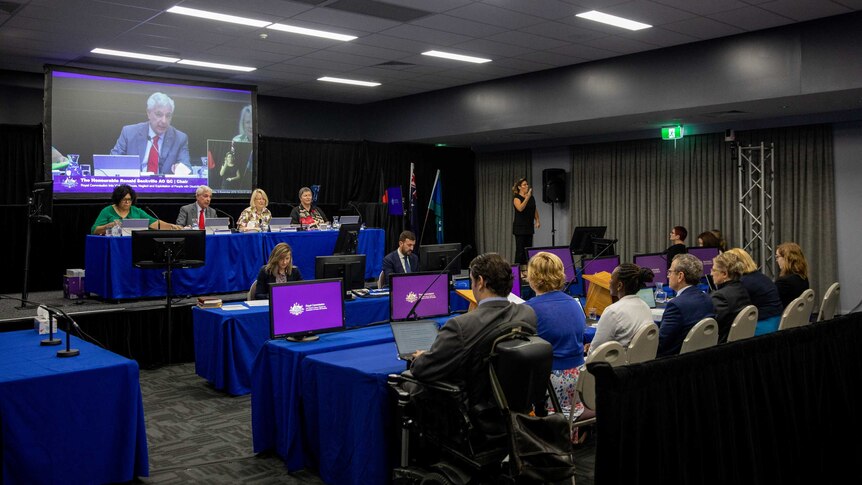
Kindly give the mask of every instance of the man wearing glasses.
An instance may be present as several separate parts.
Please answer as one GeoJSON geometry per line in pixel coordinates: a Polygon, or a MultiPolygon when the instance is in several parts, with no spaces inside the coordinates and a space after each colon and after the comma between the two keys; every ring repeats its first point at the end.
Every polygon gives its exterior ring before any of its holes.
{"type": "Polygon", "coordinates": [[[704,318],[715,316],[713,305],[710,297],[702,292],[696,287],[703,275],[703,263],[697,258],[688,254],[680,254],[673,259],[667,274],[669,286],[676,292],[676,297],[667,303],[660,325],[659,337],[658,356],[675,355],[679,353],[684,339],[691,328],[704,318]]]}

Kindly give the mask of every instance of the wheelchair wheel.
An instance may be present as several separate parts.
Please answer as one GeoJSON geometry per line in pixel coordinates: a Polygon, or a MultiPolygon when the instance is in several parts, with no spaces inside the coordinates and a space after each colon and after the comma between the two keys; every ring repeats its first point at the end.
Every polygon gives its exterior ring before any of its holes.
{"type": "Polygon", "coordinates": [[[456,484],[443,474],[435,472],[431,472],[424,476],[419,485],[454,485],[456,484]]]}

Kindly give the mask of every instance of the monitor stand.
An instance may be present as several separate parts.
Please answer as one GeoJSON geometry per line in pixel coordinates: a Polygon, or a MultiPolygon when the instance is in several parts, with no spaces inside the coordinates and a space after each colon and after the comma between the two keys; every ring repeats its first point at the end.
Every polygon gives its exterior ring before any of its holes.
{"type": "Polygon", "coordinates": [[[286,337],[286,340],[292,342],[310,342],[319,340],[319,336],[315,335],[306,335],[308,336],[294,337],[286,337]]]}

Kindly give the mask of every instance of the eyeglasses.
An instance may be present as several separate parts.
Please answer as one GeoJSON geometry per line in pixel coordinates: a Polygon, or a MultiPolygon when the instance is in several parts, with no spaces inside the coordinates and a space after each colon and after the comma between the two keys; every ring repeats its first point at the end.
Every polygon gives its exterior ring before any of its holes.
{"type": "Polygon", "coordinates": [[[671,274],[678,273],[683,272],[677,269],[678,270],[675,270],[671,268],[672,269],[668,269],[667,274],[669,277],[671,274]]]}

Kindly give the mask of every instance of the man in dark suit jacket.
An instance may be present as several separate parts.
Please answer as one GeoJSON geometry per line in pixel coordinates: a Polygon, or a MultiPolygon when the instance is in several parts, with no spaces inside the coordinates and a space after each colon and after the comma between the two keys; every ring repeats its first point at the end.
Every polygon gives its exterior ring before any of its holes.
{"type": "MultiPolygon", "coordinates": [[[[213,218],[217,217],[217,213],[213,208],[209,207],[212,196],[212,191],[208,186],[202,185],[197,188],[195,194],[196,202],[182,207],[181,208],[177,218],[177,225],[184,227],[188,227],[195,223],[199,224],[201,211],[203,211],[204,218],[204,222],[209,218],[213,218]]],[[[203,229],[206,227],[199,227],[203,229]]]]}
{"type": "Polygon", "coordinates": [[[703,263],[697,258],[688,254],[683,254],[675,257],[671,263],[668,273],[668,283],[678,295],[667,303],[659,328],[659,343],[657,355],[661,356],[678,354],[685,338],[691,328],[704,318],[715,316],[712,301],[709,296],[700,291],[696,286],[699,282],[703,274],[703,263]]]}
{"type": "Polygon", "coordinates": [[[188,136],[170,125],[174,109],[174,103],[172,99],[163,93],[154,93],[147,100],[147,111],[148,121],[123,127],[116,143],[110,153],[114,155],[137,155],[141,157],[141,172],[151,171],[161,174],[177,174],[184,175],[190,173],[191,166],[189,161],[188,136]],[[156,167],[149,166],[150,153],[159,158],[156,167]]]}
{"type": "Polygon", "coordinates": [[[487,366],[484,359],[490,349],[479,348],[486,329],[501,323],[512,322],[523,322],[526,328],[536,329],[537,319],[533,309],[526,305],[520,305],[509,302],[506,297],[511,291],[513,280],[510,263],[496,253],[488,253],[476,257],[470,264],[471,289],[479,305],[474,311],[457,316],[447,321],[441,329],[429,351],[417,351],[411,366],[413,377],[426,382],[443,381],[462,387],[467,393],[471,405],[487,402],[491,398],[487,366]]]}
{"type": "Polygon", "coordinates": [[[416,272],[419,271],[419,259],[413,252],[416,239],[415,233],[405,230],[399,235],[398,248],[384,257],[382,264],[382,281],[383,285],[388,284],[389,274],[396,273],[395,274],[416,272]]]}

